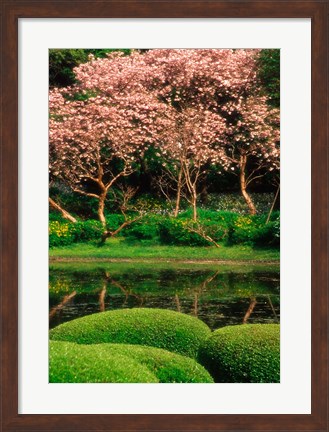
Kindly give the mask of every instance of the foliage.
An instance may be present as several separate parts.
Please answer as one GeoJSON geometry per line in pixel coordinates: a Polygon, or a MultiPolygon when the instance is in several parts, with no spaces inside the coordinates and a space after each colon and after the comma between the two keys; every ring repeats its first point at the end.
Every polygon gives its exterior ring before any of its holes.
{"type": "Polygon", "coordinates": [[[82,221],[75,223],[68,222],[64,222],[57,220],[51,220],[49,223],[49,248],[69,245],[73,243],[87,242],[93,240],[99,240],[101,236],[102,232],[102,226],[99,221],[92,220],[82,221]]]}
{"type": "Polygon", "coordinates": [[[49,222],[49,248],[53,247],[64,246],[73,243],[74,239],[73,230],[74,232],[74,224],[70,223],[63,223],[57,220],[49,222]]]}
{"type": "Polygon", "coordinates": [[[145,366],[138,361],[125,355],[119,353],[111,352],[105,346],[99,345],[79,345],[72,343],[50,341],[49,366],[49,383],[128,383],[159,382],[158,378],[145,366]]]}
{"type": "MultiPolygon", "coordinates": [[[[273,212],[270,221],[266,224],[267,214],[254,216],[246,215],[241,215],[231,212],[200,209],[198,222],[191,221],[192,209],[180,213],[177,218],[151,214],[136,222],[126,228],[117,235],[124,236],[127,240],[148,241],[152,244],[156,244],[184,246],[208,246],[212,244],[192,229],[201,227],[204,232],[214,240],[222,244],[232,245],[239,244],[263,247],[278,247],[280,242],[280,223],[279,212],[273,212]]],[[[55,217],[49,221],[49,244],[50,248],[69,245],[73,243],[81,243],[100,239],[102,234],[102,226],[100,222],[93,220],[81,221],[74,224],[55,217]]],[[[106,225],[109,230],[116,230],[124,221],[123,214],[107,214],[106,219],[106,225]]]]}
{"type": "Polygon", "coordinates": [[[210,334],[210,330],[206,324],[196,318],[176,312],[167,310],[135,308],[135,309],[119,310],[94,314],[65,323],[55,328],[50,331],[50,338],[54,340],[59,340],[84,344],[90,344],[111,342],[116,343],[124,343],[151,346],[161,348],[184,355],[191,357],[195,357],[201,342],[210,334]]]}
{"type": "Polygon", "coordinates": [[[279,216],[277,212],[272,214],[271,221],[266,224],[266,216],[258,216],[240,215],[230,212],[203,210],[199,209],[199,220],[196,224],[190,220],[191,214],[189,211],[181,213],[178,218],[165,218],[160,222],[159,227],[160,240],[162,244],[197,246],[208,246],[211,244],[201,236],[192,231],[193,227],[201,227],[205,233],[217,242],[230,244],[244,244],[252,246],[271,246],[278,247],[280,235],[279,216]]]}
{"type": "Polygon", "coordinates": [[[161,222],[159,226],[160,241],[162,244],[175,245],[173,244],[180,245],[203,246],[210,245],[207,241],[194,232],[190,232],[187,227],[188,227],[189,221],[173,218],[166,218],[161,222]]]}
{"type": "Polygon", "coordinates": [[[261,83],[265,90],[269,96],[268,102],[274,107],[279,108],[280,106],[280,49],[263,49],[260,53],[258,64],[259,64],[259,70],[258,75],[261,83]]]}
{"type": "Polygon", "coordinates": [[[204,342],[200,348],[198,356],[199,361],[211,374],[216,382],[229,383],[229,382],[242,383],[269,383],[280,382],[280,326],[277,324],[246,324],[235,326],[228,326],[217,330],[204,342]]]}
{"type": "Polygon", "coordinates": [[[209,383],[213,382],[213,379],[205,369],[193,359],[158,348],[149,347],[137,345],[119,344],[102,344],[110,353],[123,355],[137,361],[148,368],[159,380],[160,383],[209,383]]]}
{"type": "Polygon", "coordinates": [[[228,240],[228,244],[247,244],[253,246],[271,246],[278,247],[280,244],[280,220],[278,212],[272,213],[270,221],[266,223],[266,215],[258,216],[239,216],[229,230],[228,240]]]}
{"type": "Polygon", "coordinates": [[[86,53],[81,49],[51,49],[49,52],[49,85],[52,86],[56,85],[61,87],[73,84],[76,80],[73,72],[73,68],[79,64],[88,60],[86,53]]]}
{"type": "Polygon", "coordinates": [[[157,242],[159,234],[159,224],[163,218],[163,217],[156,215],[150,215],[146,216],[141,220],[131,225],[125,230],[124,234],[128,239],[147,240],[153,240],[157,242]]]}
{"type": "Polygon", "coordinates": [[[106,217],[106,223],[107,229],[111,230],[116,230],[124,221],[124,216],[121,214],[117,214],[113,213],[115,214],[107,214],[106,217]]]}
{"type": "MultiPolygon", "coordinates": [[[[49,83],[50,87],[56,86],[61,87],[72,85],[76,83],[76,78],[73,69],[82,63],[86,63],[90,54],[94,55],[97,58],[102,58],[106,57],[108,53],[118,50],[109,49],[49,49],[49,83]]],[[[128,54],[132,51],[127,49],[125,50],[119,50],[127,54],[128,54]]]]}

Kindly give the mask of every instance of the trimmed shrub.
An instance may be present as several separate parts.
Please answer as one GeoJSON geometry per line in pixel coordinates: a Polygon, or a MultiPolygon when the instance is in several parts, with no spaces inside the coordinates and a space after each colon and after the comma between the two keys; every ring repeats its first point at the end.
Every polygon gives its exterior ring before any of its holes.
{"type": "Polygon", "coordinates": [[[198,360],[210,373],[216,382],[225,383],[275,383],[280,382],[280,326],[277,324],[244,324],[246,325],[229,326],[216,330],[200,347],[198,355],[198,360]]]}
{"type": "Polygon", "coordinates": [[[77,242],[84,242],[92,240],[100,239],[102,231],[102,227],[101,223],[95,220],[80,221],[76,223],[57,221],[53,220],[49,222],[49,247],[65,246],[77,242]]]}
{"type": "Polygon", "coordinates": [[[108,230],[113,231],[117,229],[125,220],[123,215],[122,214],[118,214],[114,213],[112,214],[107,214],[106,217],[106,225],[108,230]]]}
{"type": "Polygon", "coordinates": [[[238,216],[235,221],[230,227],[229,231],[228,240],[228,244],[247,244],[251,246],[279,246],[280,242],[280,217],[278,212],[275,212],[272,216],[270,221],[266,224],[267,215],[263,216],[238,216]]]}
{"type": "Polygon", "coordinates": [[[164,218],[158,215],[147,215],[140,220],[134,223],[127,227],[124,231],[124,236],[130,239],[145,240],[158,240],[159,233],[159,229],[158,224],[164,218]]]}
{"type": "MultiPolygon", "coordinates": [[[[119,344],[101,344],[110,353],[116,355],[121,355],[126,356],[137,361],[148,368],[159,380],[160,383],[213,383],[213,379],[203,366],[202,366],[193,359],[158,348],[137,345],[119,344]]],[[[98,347],[99,345],[94,345],[98,347]]]]}
{"type": "Polygon", "coordinates": [[[162,244],[177,245],[202,246],[210,245],[207,241],[197,234],[188,230],[189,221],[173,218],[166,218],[160,223],[159,227],[159,231],[160,241],[162,244]]]}
{"type": "Polygon", "coordinates": [[[121,343],[151,346],[161,348],[184,355],[191,357],[195,357],[202,341],[210,335],[210,329],[206,324],[194,317],[177,312],[168,310],[140,308],[135,308],[97,313],[73,320],[56,327],[50,331],[50,338],[54,340],[59,340],[83,344],[108,343],[121,343]]]}
{"type": "Polygon", "coordinates": [[[137,361],[122,354],[111,352],[105,346],[99,345],[79,345],[70,343],[50,341],[49,366],[49,383],[145,383],[156,383],[160,381],[157,378],[148,368],[137,361]]]}
{"type": "Polygon", "coordinates": [[[102,234],[103,230],[102,224],[98,221],[94,220],[87,220],[82,222],[78,222],[73,225],[74,242],[86,242],[92,240],[99,240],[102,234]]]}
{"type": "Polygon", "coordinates": [[[58,221],[49,221],[49,247],[55,247],[68,245],[74,242],[74,235],[73,228],[74,224],[67,222],[62,222],[58,221]]]}
{"type": "MultiPolygon", "coordinates": [[[[158,215],[147,215],[142,219],[130,225],[121,231],[118,235],[125,237],[130,241],[152,241],[155,245],[159,242],[166,245],[201,246],[210,246],[213,245],[193,230],[202,228],[205,234],[209,236],[218,243],[225,243],[229,245],[238,244],[246,244],[250,246],[279,246],[280,240],[280,212],[273,212],[270,221],[266,224],[267,215],[239,215],[235,213],[199,209],[197,222],[191,221],[192,215],[191,210],[180,213],[177,218],[158,215]]],[[[95,220],[90,220],[73,223],[61,220],[50,220],[49,225],[49,247],[63,246],[78,242],[96,241],[100,239],[103,229],[101,223],[95,220]]],[[[110,231],[117,229],[124,221],[123,214],[112,214],[106,217],[107,227],[110,231]]]]}
{"type": "Polygon", "coordinates": [[[238,215],[228,212],[217,212],[209,210],[204,210],[200,209],[198,212],[198,221],[194,222],[191,220],[192,216],[192,211],[190,210],[180,213],[177,218],[167,218],[160,222],[159,227],[160,241],[164,244],[169,244],[195,246],[209,246],[211,244],[201,236],[189,229],[202,227],[205,233],[218,242],[225,241],[229,235],[230,227],[233,226],[238,215]]]}

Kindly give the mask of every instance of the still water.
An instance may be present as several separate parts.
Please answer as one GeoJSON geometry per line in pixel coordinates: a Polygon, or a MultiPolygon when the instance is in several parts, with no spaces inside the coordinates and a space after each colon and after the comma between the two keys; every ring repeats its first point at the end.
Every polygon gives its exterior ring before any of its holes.
{"type": "Polygon", "coordinates": [[[278,323],[280,316],[280,282],[278,265],[221,265],[217,264],[131,263],[92,263],[70,262],[68,263],[51,263],[49,274],[49,306],[50,328],[70,320],[90,314],[107,310],[142,307],[170,309],[195,316],[204,321],[212,330],[228,325],[247,323],[278,323]]]}

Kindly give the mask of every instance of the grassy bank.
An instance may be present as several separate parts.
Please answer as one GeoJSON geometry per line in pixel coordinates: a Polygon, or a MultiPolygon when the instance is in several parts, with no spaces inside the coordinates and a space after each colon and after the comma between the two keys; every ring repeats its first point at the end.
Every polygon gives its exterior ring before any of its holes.
{"type": "Polygon", "coordinates": [[[239,245],[229,246],[221,245],[218,249],[214,246],[207,247],[203,246],[187,247],[189,246],[171,246],[149,244],[146,242],[139,242],[135,244],[126,242],[124,238],[115,238],[107,240],[106,244],[100,247],[94,243],[77,243],[66,246],[52,248],[49,252],[51,260],[68,259],[78,259],[95,260],[99,259],[114,260],[153,260],[206,261],[253,261],[266,262],[279,260],[279,250],[275,249],[256,249],[246,245],[239,245]]]}

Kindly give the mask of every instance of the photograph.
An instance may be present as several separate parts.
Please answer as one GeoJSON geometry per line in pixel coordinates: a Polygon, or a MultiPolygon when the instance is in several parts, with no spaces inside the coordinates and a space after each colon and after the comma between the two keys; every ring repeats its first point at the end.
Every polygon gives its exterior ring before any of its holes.
{"type": "Polygon", "coordinates": [[[329,0],[240,1],[144,0],[55,1],[1,0],[2,15],[0,164],[1,238],[1,399],[0,430],[4,432],[49,432],[59,431],[117,432],[234,432],[328,431],[328,219],[328,112],[329,0]]]}
{"type": "Polygon", "coordinates": [[[179,48],[55,49],[48,50],[49,60],[49,383],[280,383],[280,49],[179,48]]]}

